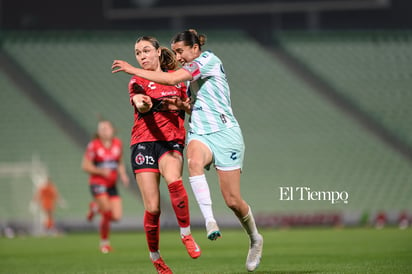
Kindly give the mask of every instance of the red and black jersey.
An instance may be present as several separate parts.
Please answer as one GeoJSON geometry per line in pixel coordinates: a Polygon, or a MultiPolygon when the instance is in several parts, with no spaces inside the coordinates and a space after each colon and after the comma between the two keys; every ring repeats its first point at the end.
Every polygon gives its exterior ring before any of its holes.
{"type": "Polygon", "coordinates": [[[111,173],[108,177],[104,177],[99,175],[91,174],[89,180],[90,184],[95,184],[104,185],[108,187],[115,185],[117,180],[118,174],[118,168],[122,155],[122,144],[121,140],[117,138],[113,138],[112,143],[110,147],[105,147],[99,138],[91,140],[88,145],[85,153],[85,157],[92,162],[99,168],[104,168],[111,169],[111,173]]]}
{"type": "MultiPolygon", "coordinates": [[[[184,111],[170,111],[154,110],[154,106],[151,111],[142,115],[138,112],[136,107],[134,107],[134,124],[132,128],[130,145],[143,142],[164,141],[174,141],[183,145],[185,141],[184,115],[184,111]]],[[[182,83],[175,86],[170,86],[159,84],[133,75],[129,83],[129,90],[130,100],[133,106],[134,105],[132,99],[135,94],[143,94],[151,97],[154,102],[166,97],[173,97],[177,96],[185,100],[187,97],[186,90],[186,86],[182,83]]]]}

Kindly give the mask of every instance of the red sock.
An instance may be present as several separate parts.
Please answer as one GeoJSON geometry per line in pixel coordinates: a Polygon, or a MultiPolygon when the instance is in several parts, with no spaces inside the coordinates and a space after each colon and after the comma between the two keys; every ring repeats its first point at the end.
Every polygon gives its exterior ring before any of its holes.
{"type": "Polygon", "coordinates": [[[180,227],[188,227],[190,224],[190,218],[189,211],[188,198],[187,193],[183,185],[183,184],[182,180],[179,180],[172,183],[168,185],[169,192],[171,201],[178,223],[180,227]]]}
{"type": "Polygon", "coordinates": [[[159,242],[160,220],[160,213],[156,214],[153,214],[145,210],[144,215],[144,229],[146,234],[146,238],[150,253],[151,252],[157,252],[159,249],[159,242]]]}
{"type": "Polygon", "coordinates": [[[102,212],[102,216],[100,224],[100,235],[102,240],[107,240],[110,230],[110,222],[112,218],[112,212],[110,211],[104,211],[106,212],[102,212]]]}

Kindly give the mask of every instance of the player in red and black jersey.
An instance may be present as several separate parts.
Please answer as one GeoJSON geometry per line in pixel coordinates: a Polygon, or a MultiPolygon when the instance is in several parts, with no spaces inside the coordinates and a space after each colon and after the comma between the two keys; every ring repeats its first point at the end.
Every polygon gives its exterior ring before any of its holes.
{"type": "MultiPolygon", "coordinates": [[[[170,198],[180,229],[181,239],[191,257],[196,258],[201,255],[200,249],[191,235],[188,197],[182,181],[183,158],[182,154],[185,140],[184,112],[169,104],[165,98],[178,98],[187,101],[186,87],[183,83],[173,86],[162,85],[134,76],[129,83],[129,90],[130,100],[135,109],[131,140],[131,162],[142,197],[145,209],[144,216],[144,227],[151,260],[159,273],[173,273],[164,262],[159,253],[159,241],[160,193],[159,184],[162,176],[168,187],[170,198]]],[[[177,68],[177,62],[173,53],[166,48],[160,47],[159,43],[154,37],[140,37],[135,44],[135,50],[136,58],[141,67],[146,70],[159,71],[171,70],[177,68]]]]}
{"type": "Polygon", "coordinates": [[[90,211],[87,218],[91,220],[94,214],[98,212],[101,214],[100,233],[101,240],[100,244],[100,248],[103,253],[107,253],[111,251],[111,247],[109,242],[110,222],[120,220],[122,213],[122,204],[116,186],[117,179],[119,175],[126,188],[129,183],[129,179],[127,175],[124,163],[122,159],[122,144],[121,140],[115,137],[115,131],[111,122],[105,120],[99,122],[95,138],[89,142],[83,158],[82,165],[83,170],[90,174],[89,180],[90,188],[94,200],[90,205],[90,211]]]}

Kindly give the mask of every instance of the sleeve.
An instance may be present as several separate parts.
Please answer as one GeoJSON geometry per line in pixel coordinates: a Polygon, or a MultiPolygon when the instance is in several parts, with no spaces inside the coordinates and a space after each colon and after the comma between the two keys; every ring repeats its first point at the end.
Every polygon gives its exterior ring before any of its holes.
{"type": "Polygon", "coordinates": [[[181,99],[185,100],[186,99],[188,98],[188,85],[185,84],[187,83],[181,83],[180,86],[181,84],[180,89],[180,95],[181,99]]]}
{"type": "Polygon", "coordinates": [[[201,74],[201,73],[200,69],[199,64],[194,61],[189,63],[188,63],[183,66],[183,70],[184,69],[189,72],[192,76],[192,81],[194,81],[200,78],[201,74]]]}
{"type": "Polygon", "coordinates": [[[87,146],[86,151],[84,155],[86,158],[87,159],[91,161],[94,161],[95,157],[96,156],[93,142],[90,142],[87,146]]]}
{"type": "Polygon", "coordinates": [[[134,105],[133,101],[132,99],[134,95],[139,94],[144,94],[145,92],[144,87],[143,89],[142,83],[140,83],[138,78],[133,76],[129,82],[128,86],[130,103],[133,105],[134,105]]]}

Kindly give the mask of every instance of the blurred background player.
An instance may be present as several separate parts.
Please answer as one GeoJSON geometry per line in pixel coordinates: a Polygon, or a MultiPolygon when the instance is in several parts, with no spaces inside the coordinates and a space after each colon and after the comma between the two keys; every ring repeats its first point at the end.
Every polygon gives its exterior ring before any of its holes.
{"type": "MultiPolygon", "coordinates": [[[[160,212],[160,179],[162,175],[167,185],[171,201],[180,229],[181,240],[185,246],[190,257],[195,258],[201,256],[201,251],[191,235],[188,196],[182,181],[183,159],[182,153],[184,148],[185,136],[184,119],[185,113],[173,106],[169,107],[163,100],[166,97],[176,97],[187,100],[186,85],[178,83],[174,86],[167,86],[158,84],[133,75],[129,83],[129,90],[130,100],[134,108],[134,122],[131,139],[131,162],[142,197],[145,209],[144,216],[144,227],[151,260],[158,273],[172,273],[171,269],[165,264],[159,252],[160,212]]],[[[152,37],[145,36],[137,39],[135,46],[135,53],[138,63],[144,70],[157,71],[165,71],[176,69],[178,63],[173,53],[166,48],[160,46],[158,41],[152,37]]]]}
{"type": "Polygon", "coordinates": [[[129,181],[122,157],[122,141],[115,136],[115,129],[110,121],[104,120],[98,123],[97,132],[94,139],[90,141],[83,157],[82,166],[83,170],[90,174],[89,180],[91,193],[93,194],[95,204],[91,202],[90,211],[88,215],[90,221],[93,217],[98,211],[101,215],[100,230],[100,249],[102,253],[109,253],[112,249],[109,240],[110,222],[119,220],[122,215],[122,203],[116,185],[118,174],[125,187],[128,187],[129,181]]]}
{"type": "Polygon", "coordinates": [[[56,233],[55,226],[54,213],[56,206],[57,202],[60,200],[59,193],[57,188],[49,176],[46,181],[38,188],[37,193],[35,193],[34,200],[36,202],[40,205],[41,210],[44,212],[45,216],[44,226],[45,230],[49,233],[56,233]]]}
{"type": "Polygon", "coordinates": [[[191,114],[187,153],[190,182],[194,193],[205,219],[209,238],[209,230],[208,223],[214,222],[211,204],[210,194],[204,171],[211,163],[215,164],[222,194],[226,204],[236,215],[249,237],[250,245],[246,261],[246,267],[248,271],[253,271],[259,266],[263,248],[263,236],[258,232],[250,206],[242,198],[240,188],[240,177],[244,154],[244,145],[241,130],[231,108],[230,91],[221,60],[210,51],[202,51],[201,47],[205,42],[206,37],[202,35],[198,36],[195,30],[188,30],[177,34],[172,40],[172,49],[176,53],[176,57],[183,67],[171,73],[166,73],[159,71],[149,71],[136,68],[121,60],[115,60],[112,65],[113,73],[123,71],[161,84],[174,85],[186,81],[191,81],[189,88],[191,102],[183,101],[178,98],[168,101],[173,104],[191,114]]]}

